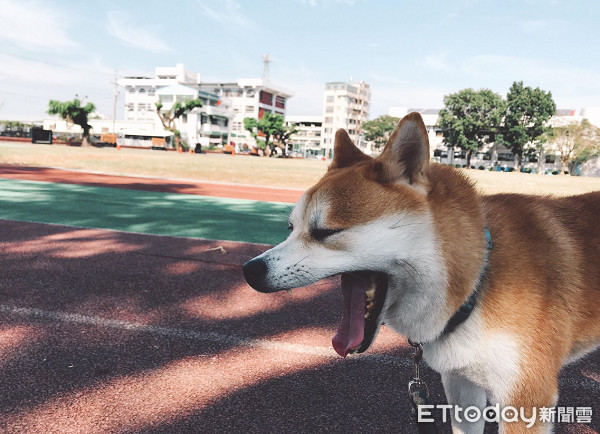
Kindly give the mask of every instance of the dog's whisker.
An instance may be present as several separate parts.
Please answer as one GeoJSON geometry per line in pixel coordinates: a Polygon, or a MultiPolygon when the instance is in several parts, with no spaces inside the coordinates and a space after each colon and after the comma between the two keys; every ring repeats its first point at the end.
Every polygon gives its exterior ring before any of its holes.
{"type": "Polygon", "coordinates": [[[287,207],[290,213],[291,213],[293,209],[290,205],[282,200],[281,197],[276,194],[277,193],[272,192],[273,196],[275,196],[282,204],[287,207]]]}
{"type": "Polygon", "coordinates": [[[400,265],[401,265],[408,275],[412,278],[414,283],[418,286],[418,283],[415,278],[415,277],[406,267],[406,266],[410,267],[413,271],[419,278],[421,285],[424,286],[425,285],[423,277],[424,277],[410,262],[403,260],[399,260],[400,265]]]}
{"type": "Polygon", "coordinates": [[[311,256],[309,255],[305,256],[305,257],[301,259],[292,266],[291,268],[293,268],[297,266],[302,262],[307,259],[307,258],[311,256]]]}

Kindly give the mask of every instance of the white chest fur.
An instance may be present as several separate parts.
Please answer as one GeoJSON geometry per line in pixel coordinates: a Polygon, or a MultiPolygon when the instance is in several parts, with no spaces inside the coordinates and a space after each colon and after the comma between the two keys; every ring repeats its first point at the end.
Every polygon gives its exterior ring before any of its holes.
{"type": "Polygon", "coordinates": [[[450,334],[432,342],[424,345],[424,358],[431,367],[442,374],[456,374],[468,379],[486,390],[489,398],[497,402],[505,402],[519,376],[521,355],[519,351],[519,344],[517,336],[498,330],[486,330],[479,311],[476,309],[467,321],[450,334]]]}

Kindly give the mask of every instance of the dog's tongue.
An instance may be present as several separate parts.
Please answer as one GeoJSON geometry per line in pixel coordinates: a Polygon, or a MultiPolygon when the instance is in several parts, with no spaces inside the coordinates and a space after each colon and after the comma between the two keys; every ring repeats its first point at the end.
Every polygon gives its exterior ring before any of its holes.
{"type": "Polygon", "coordinates": [[[344,300],[344,312],[342,320],[335,335],[332,340],[333,347],[340,356],[344,357],[348,354],[349,350],[358,346],[362,343],[364,336],[364,329],[365,321],[364,316],[366,312],[366,291],[370,282],[354,275],[343,274],[341,281],[344,300]]]}

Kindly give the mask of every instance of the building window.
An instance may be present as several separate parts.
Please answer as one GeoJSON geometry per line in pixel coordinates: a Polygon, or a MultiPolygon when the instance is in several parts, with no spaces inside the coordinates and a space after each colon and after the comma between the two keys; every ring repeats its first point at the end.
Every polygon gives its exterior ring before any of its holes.
{"type": "Polygon", "coordinates": [[[183,114],[185,115],[182,115],[181,120],[182,118],[182,124],[187,124],[187,114],[183,114]]]}
{"type": "Polygon", "coordinates": [[[138,92],[141,93],[146,93],[146,89],[144,88],[140,88],[138,92]]]}
{"type": "Polygon", "coordinates": [[[247,89],[246,94],[247,97],[254,97],[255,93],[254,89],[247,89]]]}
{"type": "Polygon", "coordinates": [[[134,105],[133,103],[129,103],[125,106],[127,107],[127,111],[129,112],[133,112],[134,110],[134,105]]]}
{"type": "Polygon", "coordinates": [[[329,103],[334,101],[334,96],[332,95],[328,96],[327,95],[326,102],[328,102],[329,103]]]}
{"type": "Polygon", "coordinates": [[[333,122],[333,118],[331,117],[326,117],[324,120],[325,123],[331,123],[333,122]]]}
{"type": "Polygon", "coordinates": [[[552,164],[554,164],[556,161],[556,155],[546,155],[545,158],[545,163],[552,164]]]}
{"type": "Polygon", "coordinates": [[[246,110],[245,108],[246,113],[253,113],[254,111],[254,106],[246,106],[246,110]]]}
{"type": "Polygon", "coordinates": [[[328,113],[333,113],[334,109],[334,107],[332,106],[326,106],[325,112],[328,113]]]}
{"type": "Polygon", "coordinates": [[[259,98],[260,103],[267,105],[273,105],[273,94],[265,91],[260,91],[259,98]]]}
{"type": "Polygon", "coordinates": [[[285,109],[285,98],[281,96],[277,96],[276,99],[275,106],[282,109],[285,109]]]}
{"type": "Polygon", "coordinates": [[[260,108],[259,111],[258,118],[261,119],[263,118],[265,113],[271,113],[271,110],[266,109],[262,108],[260,108]]]}

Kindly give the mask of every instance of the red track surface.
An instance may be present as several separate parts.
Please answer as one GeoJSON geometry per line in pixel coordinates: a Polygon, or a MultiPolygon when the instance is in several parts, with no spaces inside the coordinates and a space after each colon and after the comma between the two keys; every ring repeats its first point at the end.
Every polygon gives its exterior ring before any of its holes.
{"type": "MultiPolygon", "coordinates": [[[[332,432],[414,432],[404,385],[411,375],[404,339],[384,329],[368,354],[341,360],[329,346],[341,313],[341,296],[336,279],[298,290],[293,295],[256,293],[245,284],[240,265],[263,250],[264,246],[216,241],[142,235],[0,220],[0,432],[143,432],[162,433],[185,432],[295,433],[332,432]],[[222,246],[226,253],[211,249],[222,246]]],[[[592,432],[600,426],[600,355],[599,351],[564,370],[560,384],[560,406],[593,406],[594,416],[592,426],[558,424],[555,432],[592,432]]],[[[434,402],[444,403],[440,378],[427,368],[423,375],[429,382],[434,402]]]]}
{"type": "Polygon", "coordinates": [[[162,192],[187,194],[277,202],[296,203],[302,194],[301,190],[229,184],[204,182],[189,180],[174,180],[158,178],[132,177],[117,176],[51,168],[31,167],[25,167],[13,165],[0,164],[0,178],[74,184],[162,192]]]}

